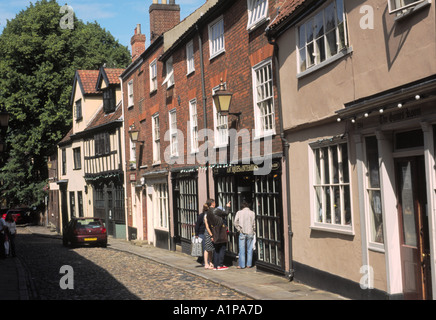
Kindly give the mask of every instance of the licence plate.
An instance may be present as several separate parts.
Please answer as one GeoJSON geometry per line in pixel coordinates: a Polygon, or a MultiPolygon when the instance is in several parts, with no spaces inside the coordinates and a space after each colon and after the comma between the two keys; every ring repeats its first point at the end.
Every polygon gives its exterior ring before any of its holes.
{"type": "Polygon", "coordinates": [[[84,241],[97,241],[97,238],[85,238],[84,241]]]}

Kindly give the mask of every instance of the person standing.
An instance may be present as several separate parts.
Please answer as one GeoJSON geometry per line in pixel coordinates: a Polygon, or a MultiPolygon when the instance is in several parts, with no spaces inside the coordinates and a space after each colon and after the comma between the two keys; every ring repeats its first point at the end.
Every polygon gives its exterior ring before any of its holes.
{"type": "Polygon", "coordinates": [[[203,205],[203,211],[198,216],[195,227],[195,236],[200,238],[202,240],[203,258],[202,256],[203,261],[202,262],[206,270],[207,269],[213,269],[212,261],[211,263],[212,257],[213,245],[210,239],[210,236],[206,227],[207,220],[206,215],[211,203],[208,202],[203,205]],[[208,237],[208,241],[206,243],[206,237],[208,237]]]}
{"type": "Polygon", "coordinates": [[[224,259],[225,255],[226,245],[228,241],[227,236],[227,228],[224,223],[223,219],[225,219],[230,212],[230,201],[226,206],[225,211],[220,208],[209,208],[207,216],[208,225],[210,229],[212,235],[211,239],[213,243],[214,247],[214,256],[213,258],[214,270],[226,270],[229,268],[224,265],[224,259]]]}
{"type": "Polygon", "coordinates": [[[244,200],[242,203],[242,207],[240,211],[237,212],[234,221],[234,225],[236,229],[239,233],[239,262],[238,269],[250,268],[252,267],[253,249],[253,243],[254,237],[256,233],[255,214],[250,208],[250,204],[244,200]]]}
{"type": "Polygon", "coordinates": [[[5,220],[2,217],[0,220],[0,259],[4,259],[6,258],[5,251],[4,243],[5,241],[5,232],[7,227],[6,226],[5,220]]]}
{"type": "Polygon", "coordinates": [[[7,235],[10,244],[9,251],[13,258],[14,257],[16,256],[15,249],[15,242],[16,230],[17,230],[15,221],[13,218],[11,213],[8,213],[5,219],[5,224],[7,228],[5,231],[6,236],[7,235]]]}

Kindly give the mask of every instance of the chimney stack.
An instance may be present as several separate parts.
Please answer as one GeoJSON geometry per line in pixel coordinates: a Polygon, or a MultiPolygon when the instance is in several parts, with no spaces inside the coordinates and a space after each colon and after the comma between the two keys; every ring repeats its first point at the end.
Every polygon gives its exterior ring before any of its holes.
{"type": "Polygon", "coordinates": [[[134,34],[131,39],[132,53],[132,61],[136,60],[145,50],[146,35],[145,37],[145,35],[141,33],[141,25],[137,23],[137,27],[135,29],[134,34]]]}
{"type": "Polygon", "coordinates": [[[160,35],[176,26],[180,21],[180,5],[175,4],[175,0],[161,0],[161,4],[158,0],[154,0],[149,10],[150,18],[150,42],[153,43],[160,35]]]}

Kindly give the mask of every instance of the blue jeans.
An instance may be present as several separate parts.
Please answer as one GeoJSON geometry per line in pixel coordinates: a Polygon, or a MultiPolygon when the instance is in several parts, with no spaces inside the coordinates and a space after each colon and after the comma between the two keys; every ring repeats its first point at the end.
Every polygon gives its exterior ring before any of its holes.
{"type": "Polygon", "coordinates": [[[240,233],[239,236],[239,266],[240,268],[251,267],[252,265],[253,249],[253,244],[254,234],[246,234],[240,233]],[[247,261],[246,258],[246,254],[247,256],[247,261]]]}

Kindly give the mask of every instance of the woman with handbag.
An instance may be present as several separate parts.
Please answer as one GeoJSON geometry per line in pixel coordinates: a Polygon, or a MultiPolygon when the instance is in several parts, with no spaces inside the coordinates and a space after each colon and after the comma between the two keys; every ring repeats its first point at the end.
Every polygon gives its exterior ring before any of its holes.
{"type": "Polygon", "coordinates": [[[226,243],[228,242],[227,235],[227,228],[224,223],[223,219],[225,219],[230,212],[230,203],[231,202],[227,203],[225,211],[220,208],[211,208],[208,210],[207,219],[210,229],[212,235],[211,239],[213,243],[214,247],[214,256],[213,258],[214,270],[226,270],[229,268],[224,265],[224,259],[226,247],[226,243]]]}
{"type": "Polygon", "coordinates": [[[196,237],[200,237],[202,240],[203,251],[204,253],[203,258],[203,262],[205,269],[213,269],[212,258],[214,248],[211,239],[210,233],[210,229],[207,224],[207,212],[211,206],[215,207],[215,202],[213,199],[209,199],[203,206],[203,211],[198,217],[195,228],[196,237]]]}

